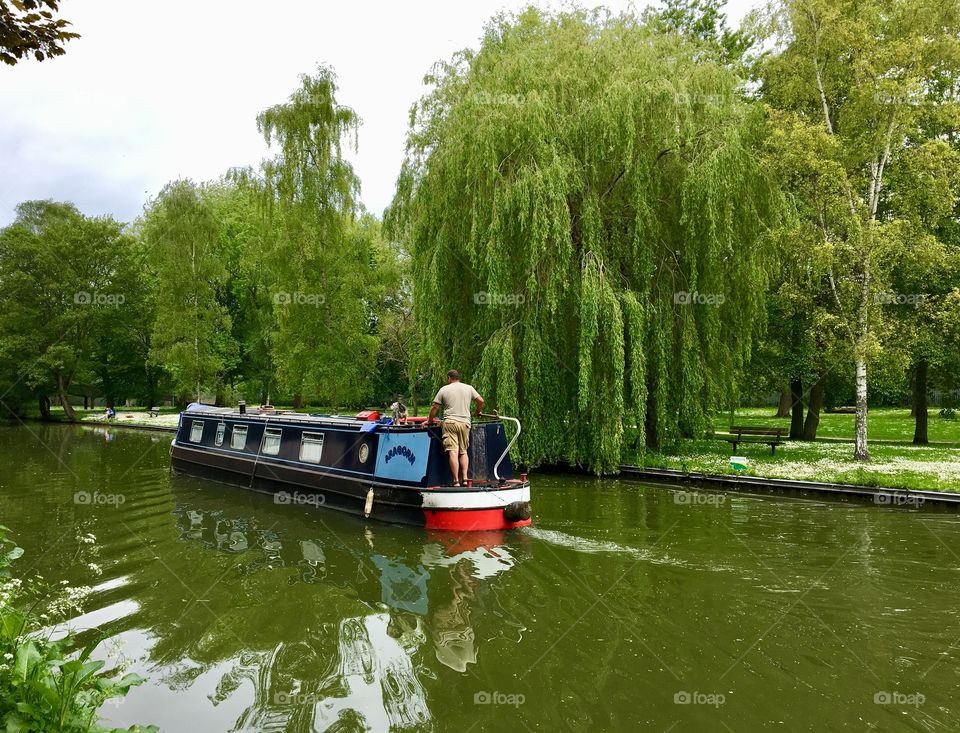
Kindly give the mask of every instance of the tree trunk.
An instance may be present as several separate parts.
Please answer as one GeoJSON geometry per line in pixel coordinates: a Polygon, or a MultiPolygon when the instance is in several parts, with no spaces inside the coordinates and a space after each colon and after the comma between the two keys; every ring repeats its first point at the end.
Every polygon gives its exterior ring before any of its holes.
{"type": "Polygon", "coordinates": [[[822,377],[811,387],[807,414],[803,430],[803,440],[812,441],[816,439],[825,392],[825,388],[822,377]]]}
{"type": "Polygon", "coordinates": [[[928,444],[928,414],[927,391],[928,363],[925,359],[921,359],[916,363],[913,396],[913,403],[915,415],[915,430],[913,444],[928,444]]]}
{"type": "Polygon", "coordinates": [[[645,438],[646,448],[657,452],[660,448],[658,430],[657,407],[656,400],[652,392],[648,392],[645,420],[645,438]]]}
{"type": "Polygon", "coordinates": [[[302,394],[298,392],[293,395],[293,409],[299,409],[303,408],[304,404],[304,399],[302,394]]]}
{"type": "Polygon", "coordinates": [[[226,402],[226,398],[224,393],[222,389],[218,389],[216,393],[215,400],[215,406],[220,407],[225,406],[226,402]]]}
{"type": "Polygon", "coordinates": [[[58,398],[64,410],[67,419],[72,422],[76,419],[74,410],[69,401],[68,390],[68,385],[66,384],[62,374],[58,373],[57,376],[57,382],[58,398]]]}
{"type": "Polygon", "coordinates": [[[796,378],[791,380],[790,386],[791,396],[791,424],[789,436],[792,439],[803,439],[804,421],[803,390],[802,379],[796,378]]]}
{"type": "Polygon", "coordinates": [[[855,366],[856,386],[855,454],[854,459],[858,461],[866,461],[870,460],[867,438],[867,368],[865,358],[861,355],[857,357],[855,366]]]}
{"type": "Polygon", "coordinates": [[[775,416],[777,418],[783,418],[790,417],[791,413],[791,391],[789,389],[780,391],[778,407],[775,416]]]}
{"type": "Polygon", "coordinates": [[[46,395],[39,396],[39,409],[42,421],[51,421],[50,405],[51,405],[49,397],[46,395]]]}
{"type": "Polygon", "coordinates": [[[157,387],[158,389],[157,381],[153,375],[152,371],[148,369],[146,376],[147,398],[147,407],[159,406],[157,399],[157,387]]]}

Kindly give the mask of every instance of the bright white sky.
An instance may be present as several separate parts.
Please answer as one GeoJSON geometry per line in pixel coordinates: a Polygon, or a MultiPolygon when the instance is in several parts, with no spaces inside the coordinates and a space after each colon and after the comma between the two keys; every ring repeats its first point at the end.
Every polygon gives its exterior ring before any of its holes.
{"type": "MultiPolygon", "coordinates": [[[[0,65],[0,227],[12,221],[18,201],[41,198],[73,201],[87,215],[111,214],[122,221],[131,221],[168,180],[184,177],[199,181],[217,178],[233,166],[256,165],[268,152],[254,124],[257,112],[286,98],[298,84],[298,74],[312,71],[319,62],[332,65],[340,80],[339,102],[353,107],[362,118],[358,152],[350,154],[362,183],[362,199],[368,210],[379,215],[390,200],[403,155],[410,106],[425,91],[421,80],[432,64],[465,47],[477,47],[485,22],[498,11],[521,9],[528,0],[430,0],[415,2],[374,2],[367,0],[262,2],[197,0],[63,0],[59,9],[82,37],[67,44],[67,55],[41,63],[26,60],[13,67],[0,65]]],[[[735,25],[753,3],[749,0],[729,0],[730,25],[735,25]]],[[[617,12],[629,6],[625,1],[607,4],[617,12]]]]}

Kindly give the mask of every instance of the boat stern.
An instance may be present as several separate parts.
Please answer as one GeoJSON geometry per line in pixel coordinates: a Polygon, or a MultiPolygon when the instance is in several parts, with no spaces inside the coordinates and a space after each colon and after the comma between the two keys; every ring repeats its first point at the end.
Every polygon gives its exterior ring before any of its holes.
{"type": "Polygon", "coordinates": [[[465,532],[470,531],[510,529],[529,525],[531,521],[530,484],[528,480],[509,480],[502,483],[488,483],[464,487],[435,487],[423,491],[423,507],[427,529],[465,532]]]}

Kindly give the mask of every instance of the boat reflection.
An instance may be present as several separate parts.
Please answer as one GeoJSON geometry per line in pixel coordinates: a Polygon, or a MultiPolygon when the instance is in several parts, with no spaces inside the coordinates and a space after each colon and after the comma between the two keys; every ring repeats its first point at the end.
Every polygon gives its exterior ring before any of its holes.
{"type": "MultiPolygon", "coordinates": [[[[249,648],[252,639],[263,638],[262,630],[231,627],[229,635],[248,648],[237,648],[231,658],[212,660],[221,672],[215,698],[254,694],[247,699],[237,727],[257,729],[311,730],[346,729],[398,730],[430,728],[431,716],[425,684],[441,675],[442,667],[461,674],[477,662],[478,642],[470,611],[479,591],[515,565],[524,538],[499,531],[458,534],[417,532],[408,528],[362,526],[350,517],[333,527],[327,522],[285,522],[282,534],[268,516],[245,517],[187,502],[178,502],[173,510],[179,540],[236,557],[233,566],[240,578],[223,584],[241,583],[282,614],[285,630],[274,637],[286,639],[273,648],[249,648]],[[299,621],[290,629],[288,595],[295,593],[300,602],[299,621]],[[314,598],[303,608],[303,598],[314,598]]],[[[252,625],[263,613],[231,614],[230,624],[248,617],[252,625]]],[[[216,644],[222,652],[231,646],[231,639],[222,634],[216,644]]],[[[181,649],[182,657],[198,658],[198,649],[181,649]]]]}

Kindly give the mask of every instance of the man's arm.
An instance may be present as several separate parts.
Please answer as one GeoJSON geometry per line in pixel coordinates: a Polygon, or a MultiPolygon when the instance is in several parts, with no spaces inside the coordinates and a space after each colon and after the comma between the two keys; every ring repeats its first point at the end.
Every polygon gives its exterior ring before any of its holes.
{"type": "Polygon", "coordinates": [[[475,415],[479,417],[482,411],[485,401],[479,393],[476,393],[474,399],[477,404],[475,415]]]}
{"type": "Polygon", "coordinates": [[[437,421],[436,418],[438,411],[441,406],[439,403],[433,401],[430,411],[428,419],[428,423],[433,423],[437,421]]]}

